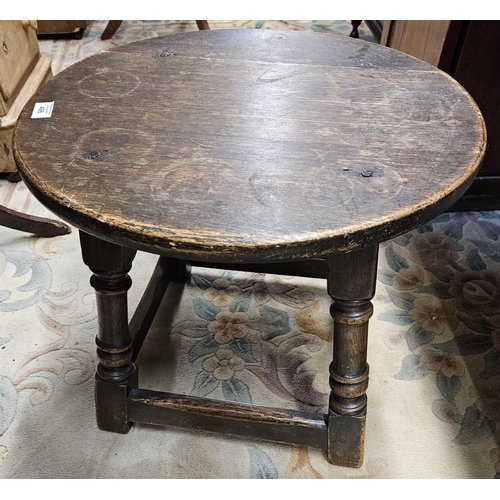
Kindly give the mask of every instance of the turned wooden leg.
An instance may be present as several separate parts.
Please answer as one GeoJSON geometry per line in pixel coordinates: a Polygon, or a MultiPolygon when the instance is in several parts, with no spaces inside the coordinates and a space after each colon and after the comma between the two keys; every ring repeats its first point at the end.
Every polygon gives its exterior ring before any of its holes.
{"type": "Polygon", "coordinates": [[[349,36],[355,38],[359,38],[359,33],[358,29],[362,21],[358,20],[354,21],[351,21],[352,26],[352,30],[349,36]]]}
{"type": "Polygon", "coordinates": [[[137,387],[137,370],[131,360],[133,355],[131,338],[128,323],[127,292],[131,285],[131,279],[128,274],[136,251],[101,240],[80,231],[80,241],[84,263],[88,266],[93,273],[90,283],[95,290],[98,319],[97,352],[99,360],[95,383],[95,397],[97,424],[100,429],[120,433],[127,433],[130,427],[127,420],[126,403],[128,391],[133,387],[137,387]]]}
{"type": "Polygon", "coordinates": [[[352,467],[361,467],[363,460],[366,408],[367,402],[366,392],[368,384],[367,346],[368,334],[368,323],[373,311],[371,300],[375,293],[378,245],[349,253],[329,256],[328,292],[332,299],[331,314],[334,319],[333,361],[330,366],[330,385],[331,391],[329,403],[328,428],[328,446],[327,455],[330,462],[337,465],[352,467]]]}

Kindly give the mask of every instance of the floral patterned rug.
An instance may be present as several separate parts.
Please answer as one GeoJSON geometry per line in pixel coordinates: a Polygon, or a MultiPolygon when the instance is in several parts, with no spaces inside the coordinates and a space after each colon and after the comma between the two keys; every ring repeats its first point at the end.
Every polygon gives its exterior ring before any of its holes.
{"type": "MultiPolygon", "coordinates": [[[[370,324],[368,409],[364,466],[357,470],[331,466],[319,450],[135,424],[127,436],[98,431],[94,419],[93,384],[97,323],[93,291],[89,284],[90,272],[81,262],[77,230],[66,236],[45,239],[0,227],[0,478],[500,478],[500,211],[445,214],[415,230],[381,245],[375,311],[370,324]]],[[[137,361],[142,388],[325,413],[328,399],[328,370],[332,349],[332,326],[325,280],[195,268],[187,284],[170,287],[137,361]]],[[[173,29],[169,22],[125,22],[109,43],[98,40],[106,21],[96,21],[81,41],[41,41],[42,50],[52,56],[56,71],[104,47],[173,29]]],[[[23,183],[13,184],[1,180],[0,204],[37,215],[54,218],[28,192],[23,183]]],[[[293,22],[246,21],[232,27],[255,28],[315,29],[349,34],[349,21],[293,22]]],[[[135,309],[155,264],[157,257],[139,252],[131,272],[130,313],[135,309]]],[[[188,29],[192,22],[170,22],[188,29]]]]}

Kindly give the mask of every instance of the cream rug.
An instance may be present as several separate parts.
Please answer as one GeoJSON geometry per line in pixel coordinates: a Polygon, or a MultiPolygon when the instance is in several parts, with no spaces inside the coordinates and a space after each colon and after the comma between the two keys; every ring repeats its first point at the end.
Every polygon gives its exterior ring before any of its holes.
{"type": "MultiPolygon", "coordinates": [[[[331,466],[318,450],[136,424],[126,436],[99,431],[95,424],[93,401],[93,377],[96,360],[94,341],[97,329],[95,305],[89,270],[81,262],[77,231],[67,236],[45,239],[0,227],[0,478],[500,478],[500,212],[446,214],[416,230],[381,246],[375,312],[370,324],[369,361],[371,369],[364,464],[359,470],[331,466]]],[[[325,281],[194,268],[191,279],[183,288],[177,284],[167,294],[137,362],[143,388],[321,412],[326,412],[332,327],[325,281]],[[229,322],[237,326],[220,336],[220,326],[229,322]]],[[[95,21],[81,41],[41,41],[42,51],[52,57],[55,72],[104,48],[149,36],[197,28],[194,22],[125,22],[110,42],[98,39],[107,21],[95,21]]],[[[211,23],[212,28],[314,29],[347,35],[351,29],[348,21],[252,21],[211,23]]],[[[13,184],[1,180],[0,203],[15,209],[46,217],[54,217],[28,193],[23,183],[13,184]]],[[[130,308],[132,313],[155,265],[156,257],[141,252],[133,263],[130,308]]]]}

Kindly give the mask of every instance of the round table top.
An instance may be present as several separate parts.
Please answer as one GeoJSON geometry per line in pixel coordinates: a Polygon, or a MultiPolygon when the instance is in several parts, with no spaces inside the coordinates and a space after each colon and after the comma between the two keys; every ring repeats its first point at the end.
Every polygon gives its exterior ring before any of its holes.
{"type": "Polygon", "coordinates": [[[480,167],[486,144],[485,126],[480,111],[465,90],[449,76],[426,63],[377,44],[336,35],[266,30],[214,30],[159,37],[106,50],[75,64],[54,77],[25,107],[15,130],[15,154],[23,180],[38,199],[59,216],[84,231],[110,241],[148,251],[204,261],[248,262],[281,261],[319,257],[376,244],[423,224],[451,206],[466,190],[480,167]],[[31,119],[36,102],[55,102],[51,118],[31,119]]]}

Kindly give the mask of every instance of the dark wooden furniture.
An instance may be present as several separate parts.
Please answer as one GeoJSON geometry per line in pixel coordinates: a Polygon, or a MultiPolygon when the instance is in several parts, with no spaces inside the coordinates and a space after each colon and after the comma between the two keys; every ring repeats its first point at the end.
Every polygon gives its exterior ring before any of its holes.
{"type": "MultiPolygon", "coordinates": [[[[101,36],[101,40],[106,40],[111,39],[121,25],[122,20],[110,20],[107,25],[101,36]]],[[[196,23],[199,30],[208,30],[210,29],[208,21],[204,20],[197,20],[196,23]]]]}
{"type": "Polygon", "coordinates": [[[26,232],[37,236],[46,237],[53,237],[68,234],[71,232],[71,228],[67,225],[59,221],[35,216],[19,212],[0,205],[0,226],[6,227],[20,231],[26,232]]]}
{"type": "Polygon", "coordinates": [[[52,119],[29,120],[33,102],[26,107],[16,131],[16,156],[24,181],[43,204],[80,229],[83,259],[92,271],[99,318],[96,394],[97,422],[101,429],[125,434],[132,422],[189,427],[323,448],[332,463],[347,466],[362,465],[368,379],[367,336],[376,281],[378,243],[425,223],[452,205],[471,183],[480,166],[486,143],[484,124],[478,108],[458,84],[432,66],[377,44],[340,36],[310,33],[257,30],[221,30],[186,33],[133,43],[90,57],[62,72],[36,96],[36,100],[56,100],[52,119]],[[326,415],[292,411],[138,389],[135,358],[169,281],[185,280],[191,262],[220,267],[327,277],[334,321],[333,361],[330,366],[331,397],[326,415]],[[127,291],[132,284],[128,274],[137,249],[160,254],[158,266],[131,323],[127,324],[127,291]]]}
{"type": "Polygon", "coordinates": [[[463,211],[500,209],[500,95],[498,91],[498,83],[500,79],[500,20],[453,21],[447,20],[401,20],[399,21],[385,21],[381,43],[417,57],[438,67],[456,79],[471,95],[483,113],[488,132],[488,147],[481,171],[475,181],[465,195],[450,209],[463,211]]]}
{"type": "MultiPolygon", "coordinates": [[[[375,38],[377,42],[380,42],[382,36],[383,28],[384,21],[370,20],[366,20],[365,22],[368,27],[375,38]]],[[[352,30],[349,36],[353,38],[359,38],[359,27],[362,21],[358,20],[351,21],[352,26],[352,30]]]]}
{"type": "Polygon", "coordinates": [[[37,35],[43,38],[50,37],[71,37],[77,39],[81,39],[85,31],[92,22],[88,20],[39,20],[37,23],[37,35]]]}

